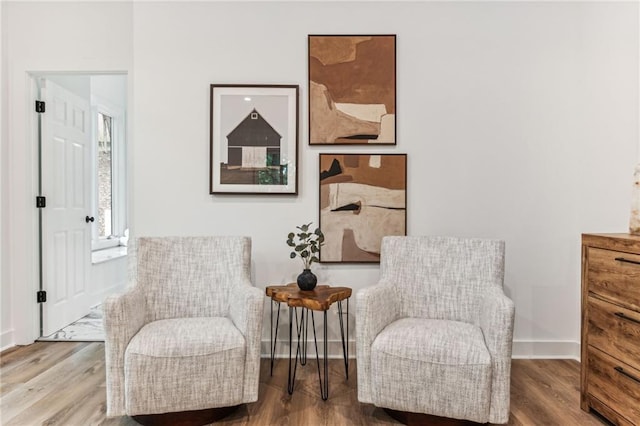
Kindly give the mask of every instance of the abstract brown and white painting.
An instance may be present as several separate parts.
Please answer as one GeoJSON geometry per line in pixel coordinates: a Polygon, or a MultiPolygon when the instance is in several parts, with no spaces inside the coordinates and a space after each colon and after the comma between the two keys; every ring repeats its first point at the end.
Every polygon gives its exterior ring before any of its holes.
{"type": "Polygon", "coordinates": [[[373,144],[396,145],[396,35],[310,35],[308,39],[309,47],[309,145],[337,144],[356,145],[373,144]]]}
{"type": "Polygon", "coordinates": [[[389,235],[406,235],[406,208],[407,158],[406,154],[319,154],[320,208],[319,223],[325,237],[325,242],[320,251],[320,261],[326,263],[376,263],[380,261],[380,250],[382,237],[389,235]]]}

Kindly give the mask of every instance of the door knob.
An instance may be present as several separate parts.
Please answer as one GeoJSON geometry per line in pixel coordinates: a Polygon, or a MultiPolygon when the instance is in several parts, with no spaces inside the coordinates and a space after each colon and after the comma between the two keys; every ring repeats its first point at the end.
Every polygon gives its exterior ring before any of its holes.
{"type": "Polygon", "coordinates": [[[87,222],[85,223],[94,222],[94,217],[86,216],[85,221],[87,222]]]}

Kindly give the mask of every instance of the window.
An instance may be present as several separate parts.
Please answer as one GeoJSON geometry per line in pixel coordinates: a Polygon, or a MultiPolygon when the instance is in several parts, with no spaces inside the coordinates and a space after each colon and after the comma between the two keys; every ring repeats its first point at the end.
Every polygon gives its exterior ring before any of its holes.
{"type": "Polygon", "coordinates": [[[127,225],[126,216],[126,166],[125,119],[124,110],[96,96],[92,96],[93,111],[94,147],[94,164],[93,201],[95,217],[92,235],[92,251],[124,245],[127,225]]]}
{"type": "Polygon", "coordinates": [[[107,238],[112,237],[113,224],[112,187],[112,168],[113,164],[112,155],[112,117],[98,111],[97,126],[97,164],[98,220],[98,234],[99,238],[107,238]]]}

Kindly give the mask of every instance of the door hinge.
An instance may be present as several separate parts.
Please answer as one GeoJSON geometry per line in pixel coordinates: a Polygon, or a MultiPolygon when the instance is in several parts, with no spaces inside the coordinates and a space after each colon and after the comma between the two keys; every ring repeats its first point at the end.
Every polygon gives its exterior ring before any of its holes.
{"type": "Polygon", "coordinates": [[[37,196],[36,199],[36,207],[39,208],[45,208],[46,206],[46,197],[42,196],[37,196]]]}
{"type": "Polygon", "coordinates": [[[38,113],[44,113],[45,111],[45,102],[43,101],[36,100],[35,103],[35,111],[38,113]]]}
{"type": "Polygon", "coordinates": [[[46,291],[41,290],[37,292],[37,303],[43,303],[47,301],[47,297],[46,291]]]}

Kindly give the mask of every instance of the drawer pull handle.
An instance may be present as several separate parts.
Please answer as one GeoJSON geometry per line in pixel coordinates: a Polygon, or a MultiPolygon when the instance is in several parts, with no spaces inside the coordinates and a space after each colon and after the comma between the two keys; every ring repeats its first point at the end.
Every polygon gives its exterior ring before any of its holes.
{"type": "Polygon", "coordinates": [[[640,320],[627,316],[622,312],[617,312],[613,315],[615,315],[620,318],[626,320],[636,323],[640,324],[640,320]]]}
{"type": "Polygon", "coordinates": [[[618,257],[614,259],[617,261],[634,264],[639,265],[640,265],[640,261],[634,261],[636,260],[627,259],[622,257],[618,257]]]}
{"type": "Polygon", "coordinates": [[[640,378],[638,378],[627,372],[621,367],[618,366],[613,368],[621,374],[639,383],[640,383],[640,378]]]}

